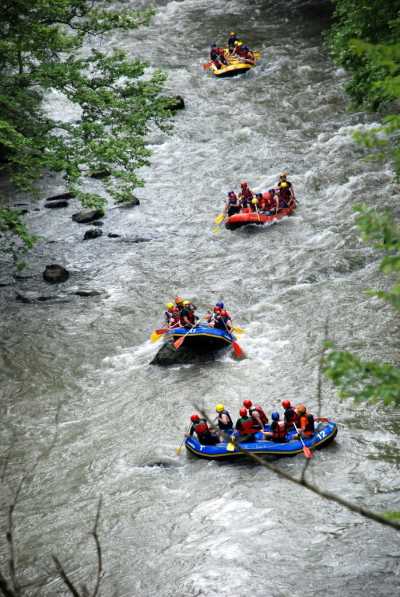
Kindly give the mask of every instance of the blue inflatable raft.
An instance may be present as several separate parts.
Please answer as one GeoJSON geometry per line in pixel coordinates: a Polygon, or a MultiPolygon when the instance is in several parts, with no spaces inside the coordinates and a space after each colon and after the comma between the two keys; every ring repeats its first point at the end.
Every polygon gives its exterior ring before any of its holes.
{"type": "Polygon", "coordinates": [[[182,327],[175,328],[167,332],[164,336],[166,341],[175,341],[185,335],[184,341],[182,344],[180,350],[185,350],[201,354],[209,353],[213,353],[219,350],[229,348],[236,338],[224,330],[214,328],[201,323],[188,331],[186,328],[182,327]]]}
{"type": "MultiPolygon", "coordinates": [[[[287,434],[287,441],[281,442],[276,442],[264,439],[261,433],[256,434],[256,441],[243,443],[243,448],[249,452],[262,456],[270,455],[274,457],[289,456],[293,456],[303,452],[303,445],[299,439],[294,439],[296,432],[294,431],[287,434]]],[[[246,456],[245,452],[241,451],[239,446],[234,447],[230,442],[223,442],[210,446],[201,445],[195,436],[186,438],[185,443],[186,449],[191,453],[199,457],[207,459],[224,459],[241,457],[246,456]]],[[[304,439],[305,445],[312,450],[321,448],[333,441],[337,433],[337,427],[336,423],[330,420],[324,419],[323,421],[317,422],[314,435],[310,438],[304,439]]],[[[265,425],[265,431],[269,431],[271,426],[265,425]]]]}

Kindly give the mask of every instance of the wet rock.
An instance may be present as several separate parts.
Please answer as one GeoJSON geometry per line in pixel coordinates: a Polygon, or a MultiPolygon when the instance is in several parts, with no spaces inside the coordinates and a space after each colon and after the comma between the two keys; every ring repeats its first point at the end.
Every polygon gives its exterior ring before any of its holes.
{"type": "Polygon", "coordinates": [[[45,295],[41,293],[33,291],[16,291],[16,300],[25,303],[29,303],[42,302],[56,298],[56,295],[45,295]]]}
{"type": "Polygon", "coordinates": [[[102,179],[110,176],[111,174],[111,172],[107,169],[101,169],[103,170],[93,171],[94,172],[90,173],[90,177],[96,179],[102,179]]]}
{"type": "Polygon", "coordinates": [[[132,199],[128,202],[121,203],[117,206],[120,208],[128,208],[135,207],[140,205],[140,202],[138,198],[134,197],[132,197],[132,199]]]}
{"type": "Polygon", "coordinates": [[[47,208],[53,209],[62,208],[68,207],[69,204],[68,201],[64,200],[59,200],[61,201],[53,201],[45,204],[44,207],[47,208]]]}
{"type": "Polygon", "coordinates": [[[180,110],[185,109],[185,103],[183,97],[179,95],[178,95],[171,97],[169,103],[169,109],[173,111],[177,111],[180,110]]]}
{"type": "Polygon", "coordinates": [[[62,283],[69,279],[69,273],[63,266],[56,264],[51,264],[46,267],[43,273],[43,277],[46,282],[51,283],[62,283]]]}
{"type": "Polygon", "coordinates": [[[96,221],[92,223],[93,226],[102,227],[104,224],[104,222],[100,220],[101,221],[96,221]]]}
{"type": "Polygon", "coordinates": [[[126,237],[123,241],[129,244],[134,244],[147,242],[151,242],[152,239],[140,237],[126,237]]]}
{"type": "Polygon", "coordinates": [[[162,366],[169,366],[179,364],[191,364],[204,363],[212,361],[223,353],[223,351],[211,352],[205,354],[201,354],[191,351],[186,348],[176,350],[171,342],[166,342],[165,341],[153,359],[150,364],[162,366]]]}
{"type": "Polygon", "coordinates": [[[102,236],[103,232],[101,229],[96,228],[92,228],[92,229],[87,230],[84,235],[83,240],[85,240],[94,239],[99,237],[102,236]]]}
{"type": "Polygon", "coordinates": [[[106,294],[104,290],[93,289],[85,288],[76,288],[78,289],[74,289],[74,294],[81,297],[93,297],[100,296],[106,294]]]}
{"type": "Polygon", "coordinates": [[[33,212],[34,211],[36,211],[36,212],[40,211],[40,208],[34,208],[33,212]]]}
{"type": "Polygon", "coordinates": [[[17,203],[16,202],[15,207],[29,207],[29,204],[25,203],[17,203]]]}
{"type": "Polygon", "coordinates": [[[121,235],[114,233],[109,233],[106,235],[110,238],[119,238],[121,235]]]}
{"type": "Polygon", "coordinates": [[[72,220],[78,223],[89,223],[93,221],[101,219],[104,215],[104,211],[101,209],[96,209],[94,210],[84,210],[80,212],[76,213],[72,215],[72,220]]]}
{"type": "Polygon", "coordinates": [[[61,200],[68,200],[75,197],[75,194],[71,192],[67,192],[60,194],[46,198],[46,201],[49,202],[61,200]]]}

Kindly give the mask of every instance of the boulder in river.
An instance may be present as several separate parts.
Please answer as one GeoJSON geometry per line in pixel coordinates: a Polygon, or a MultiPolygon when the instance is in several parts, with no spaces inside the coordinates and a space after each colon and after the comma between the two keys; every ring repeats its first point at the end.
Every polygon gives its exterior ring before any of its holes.
{"type": "Polygon", "coordinates": [[[103,232],[101,229],[97,228],[91,228],[85,232],[83,239],[84,240],[94,239],[99,237],[102,236],[103,232]]]}
{"type": "Polygon", "coordinates": [[[100,169],[102,170],[97,170],[90,173],[90,177],[96,179],[102,179],[110,176],[111,174],[111,172],[107,169],[100,169]]]}
{"type": "Polygon", "coordinates": [[[16,300],[25,303],[31,303],[42,302],[56,298],[56,295],[46,295],[42,293],[34,291],[16,291],[16,300]]]}
{"type": "Polygon", "coordinates": [[[93,210],[83,210],[72,215],[72,220],[78,223],[89,223],[93,221],[101,219],[104,215],[104,211],[101,209],[95,209],[93,210]]]}
{"type": "Polygon", "coordinates": [[[43,277],[46,282],[53,283],[62,283],[69,279],[69,273],[63,266],[56,264],[50,264],[52,265],[47,265],[43,273],[43,277]]]}
{"type": "Polygon", "coordinates": [[[140,205],[140,202],[138,198],[133,196],[131,200],[127,202],[123,202],[118,204],[118,207],[123,208],[128,208],[135,207],[140,205]]]}
{"type": "Polygon", "coordinates": [[[104,222],[100,220],[98,221],[96,221],[92,223],[93,226],[100,227],[104,226],[104,222]]]}
{"type": "Polygon", "coordinates": [[[120,238],[121,235],[120,235],[116,233],[111,233],[113,232],[109,233],[106,235],[110,238],[120,238]]]}
{"type": "Polygon", "coordinates": [[[176,111],[180,110],[185,109],[185,103],[183,97],[179,95],[177,95],[169,98],[169,109],[173,111],[176,111]]]}
{"type": "Polygon", "coordinates": [[[75,197],[75,194],[72,192],[67,192],[60,194],[46,198],[46,201],[49,202],[63,200],[68,200],[75,197]]]}
{"type": "Polygon", "coordinates": [[[59,200],[61,201],[53,201],[46,203],[45,203],[44,207],[47,208],[53,209],[62,208],[68,207],[69,204],[68,201],[64,200],[59,200]]]}

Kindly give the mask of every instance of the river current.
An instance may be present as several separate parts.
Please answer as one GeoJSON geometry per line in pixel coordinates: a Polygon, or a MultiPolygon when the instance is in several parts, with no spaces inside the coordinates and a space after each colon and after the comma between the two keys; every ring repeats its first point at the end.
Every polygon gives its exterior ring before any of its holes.
{"type": "MultiPolygon", "coordinates": [[[[29,211],[27,222],[45,239],[35,248],[17,284],[19,290],[44,288],[40,275],[47,263],[63,263],[73,274],[55,299],[30,305],[15,301],[15,286],[0,287],[1,329],[1,505],[4,512],[24,472],[39,462],[21,490],[14,520],[18,567],[23,581],[49,576],[43,595],[66,595],[64,587],[51,569],[51,554],[57,555],[76,584],[95,578],[95,547],[90,535],[100,495],[103,499],[100,530],[105,572],[102,594],[123,597],[282,597],[320,594],[381,597],[396,593],[399,583],[399,544],[396,532],[364,519],[287,482],[255,465],[210,463],[175,454],[195,405],[213,414],[215,404],[222,401],[235,416],[243,399],[251,397],[271,411],[279,408],[283,397],[317,410],[318,362],[327,324],[330,339],[369,358],[392,360],[399,357],[398,324],[390,308],[364,294],[367,288],[384,287],[378,256],[358,239],[352,206],[361,201],[391,206],[394,191],[391,167],[364,160],[351,135],[362,126],[375,126],[372,117],[348,111],[344,89],[346,75],[330,62],[321,36],[328,23],[317,2],[163,0],[150,26],[125,35],[118,32],[98,43],[102,49],[120,47],[168,73],[167,92],[183,95],[187,109],[177,114],[171,135],[154,130],[149,139],[153,154],[151,167],[142,170],[146,185],[138,194],[142,205],[134,209],[110,208],[104,221],[104,236],[82,243],[83,227],[70,221],[78,205],[62,210],[29,211]],[[249,358],[238,363],[227,356],[207,365],[158,368],[149,364],[159,346],[149,342],[150,331],[159,326],[164,304],[178,293],[193,300],[201,315],[220,298],[246,333],[239,341],[249,358]],[[295,215],[272,227],[213,234],[213,219],[221,210],[226,193],[245,179],[256,191],[271,188],[282,170],[288,171],[300,204],[295,215]],[[255,69],[240,78],[216,80],[202,70],[210,42],[222,43],[230,29],[238,32],[264,56],[255,69]],[[78,285],[105,291],[99,297],[72,297],[65,292],[78,285]],[[120,233],[120,238],[107,238],[107,232],[120,233]]],[[[376,511],[399,509],[399,420],[393,411],[341,401],[326,380],[322,381],[322,415],[336,418],[340,429],[335,444],[317,453],[308,470],[310,481],[376,511]]],[[[305,461],[300,456],[277,463],[285,470],[299,476],[305,461]]],[[[43,197],[64,190],[59,178],[43,181],[43,197]]],[[[58,113],[66,111],[62,98],[55,98],[51,109],[58,113]]],[[[3,571],[7,552],[4,537],[0,550],[3,571]]],[[[0,530],[5,538],[6,517],[2,517],[0,530]]]]}

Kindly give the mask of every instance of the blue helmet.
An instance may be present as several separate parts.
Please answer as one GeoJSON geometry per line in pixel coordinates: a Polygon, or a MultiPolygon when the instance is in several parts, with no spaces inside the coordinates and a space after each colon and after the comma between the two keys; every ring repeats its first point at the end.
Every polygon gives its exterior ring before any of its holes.
{"type": "Polygon", "coordinates": [[[224,308],[224,303],[222,302],[217,302],[216,305],[216,307],[218,307],[222,309],[224,308]]]}
{"type": "Polygon", "coordinates": [[[276,412],[272,412],[271,417],[272,420],[275,421],[279,421],[279,419],[280,417],[279,412],[274,411],[276,412]]]}

